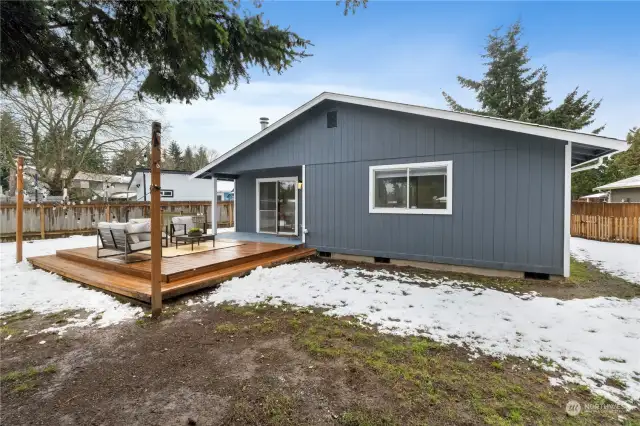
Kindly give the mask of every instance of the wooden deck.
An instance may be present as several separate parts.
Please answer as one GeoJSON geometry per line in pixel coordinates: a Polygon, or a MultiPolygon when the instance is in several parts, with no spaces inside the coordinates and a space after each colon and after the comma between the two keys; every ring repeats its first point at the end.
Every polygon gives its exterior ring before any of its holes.
{"type": "MultiPolygon", "coordinates": [[[[273,266],[313,255],[316,250],[293,245],[253,242],[243,242],[243,244],[209,251],[162,259],[161,269],[162,277],[162,299],[167,299],[215,285],[230,278],[243,275],[260,266],[266,267],[273,266]]],[[[96,258],[96,247],[81,248],[57,251],[55,255],[33,257],[26,259],[34,266],[55,273],[69,279],[94,287],[149,303],[151,299],[151,286],[150,282],[151,266],[150,256],[141,254],[130,255],[130,263],[124,263],[123,256],[96,258]]]]}

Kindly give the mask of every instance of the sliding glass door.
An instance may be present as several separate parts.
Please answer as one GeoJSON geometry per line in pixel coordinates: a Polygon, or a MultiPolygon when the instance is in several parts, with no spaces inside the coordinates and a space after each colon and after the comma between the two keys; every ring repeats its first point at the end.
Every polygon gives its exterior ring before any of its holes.
{"type": "Polygon", "coordinates": [[[297,199],[297,177],[279,178],[257,179],[257,232],[270,233],[286,235],[297,235],[298,206],[297,199]]]}

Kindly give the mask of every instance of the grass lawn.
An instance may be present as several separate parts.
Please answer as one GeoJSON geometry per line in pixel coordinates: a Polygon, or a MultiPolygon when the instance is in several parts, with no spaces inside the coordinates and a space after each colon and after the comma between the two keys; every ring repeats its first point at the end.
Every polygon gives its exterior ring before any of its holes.
{"type": "MultiPolygon", "coordinates": [[[[569,399],[601,407],[608,402],[590,393],[584,386],[552,387],[541,363],[515,358],[470,357],[468,350],[454,345],[443,345],[427,338],[390,336],[359,325],[353,318],[331,318],[317,311],[255,305],[243,307],[224,305],[216,307],[175,305],[160,321],[146,319],[104,329],[88,329],[71,332],[62,338],[46,336],[46,344],[39,344],[43,336],[19,337],[2,343],[2,409],[0,415],[1,424],[56,424],[72,420],[77,424],[188,424],[190,418],[198,424],[279,425],[319,424],[359,425],[454,424],[619,424],[618,415],[623,413],[628,424],[639,424],[639,412],[626,413],[608,409],[583,412],[576,417],[569,417],[564,410],[569,399]]],[[[46,325],[62,319],[29,314],[15,317],[9,325],[17,329],[46,325]]]]}

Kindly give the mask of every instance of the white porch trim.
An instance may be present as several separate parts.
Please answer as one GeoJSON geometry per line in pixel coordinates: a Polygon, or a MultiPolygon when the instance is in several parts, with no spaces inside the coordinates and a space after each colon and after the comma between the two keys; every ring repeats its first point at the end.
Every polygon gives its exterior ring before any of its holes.
{"type": "Polygon", "coordinates": [[[572,142],[568,140],[565,149],[565,161],[564,198],[564,242],[563,265],[563,274],[566,278],[570,276],[570,237],[571,232],[570,228],[571,210],[571,157],[572,142]]]}

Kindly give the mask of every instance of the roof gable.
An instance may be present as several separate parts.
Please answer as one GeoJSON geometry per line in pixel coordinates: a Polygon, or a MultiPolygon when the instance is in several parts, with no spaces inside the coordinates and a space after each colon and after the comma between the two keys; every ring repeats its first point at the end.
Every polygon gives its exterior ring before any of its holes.
{"type": "Polygon", "coordinates": [[[450,111],[426,107],[334,93],[324,92],[230,150],[191,175],[190,178],[196,178],[201,177],[219,164],[260,140],[267,135],[278,129],[324,101],[331,101],[377,108],[404,113],[435,118],[522,133],[553,139],[564,142],[570,141],[576,144],[580,153],[580,161],[585,161],[591,158],[608,153],[623,150],[626,146],[626,141],[569,130],[499,118],[450,111]]]}

